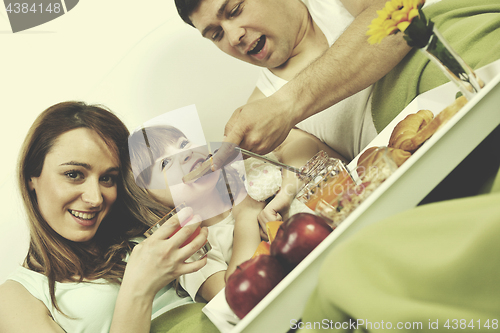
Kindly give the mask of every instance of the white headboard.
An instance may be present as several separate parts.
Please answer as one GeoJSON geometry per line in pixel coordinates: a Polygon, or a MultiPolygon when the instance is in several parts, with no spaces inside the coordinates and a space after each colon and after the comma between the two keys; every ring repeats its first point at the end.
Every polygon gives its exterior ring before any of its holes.
{"type": "Polygon", "coordinates": [[[207,142],[221,140],[225,123],[235,109],[244,104],[254,88],[257,77],[258,68],[232,58],[216,48],[210,41],[203,39],[198,31],[184,23],[178,17],[172,2],[160,4],[150,1],[138,10],[133,5],[121,7],[120,15],[116,16],[117,0],[104,3],[93,0],[93,4],[81,5],[71,12],[67,19],[55,20],[51,28],[41,27],[38,33],[28,33],[17,36],[6,36],[6,49],[15,50],[16,54],[8,57],[9,65],[3,79],[6,84],[0,105],[2,110],[5,124],[2,134],[3,161],[0,185],[1,218],[0,229],[0,284],[22,262],[27,250],[29,238],[24,211],[17,189],[15,175],[16,159],[23,139],[35,118],[42,110],[58,102],[77,99],[90,103],[101,103],[113,110],[125,123],[131,131],[151,118],[184,106],[196,104],[207,142]],[[95,15],[95,7],[103,10],[100,17],[109,17],[110,21],[97,21],[89,26],[89,15],[95,15]],[[31,53],[32,45],[45,45],[51,45],[43,53],[31,53]],[[157,12],[147,14],[148,8],[154,8],[157,12]],[[134,45],[124,54],[125,45],[134,45]],[[132,44],[144,32],[145,36],[136,43],[132,44]],[[150,27],[159,27],[146,34],[150,27]],[[102,63],[96,63],[95,59],[102,59],[102,63]],[[28,75],[30,80],[24,80],[24,75],[28,75]],[[108,64],[116,64],[111,70],[108,64]],[[123,38],[129,33],[130,39],[123,38]],[[128,15],[131,11],[135,16],[128,15]]]}
{"type": "Polygon", "coordinates": [[[143,38],[116,66],[95,89],[86,100],[90,102],[105,104],[120,116],[131,130],[148,120],[163,113],[192,104],[196,105],[207,141],[221,141],[225,123],[235,109],[245,103],[254,88],[258,73],[258,68],[226,55],[208,40],[204,39],[196,29],[176,20],[167,22],[143,38]]]}

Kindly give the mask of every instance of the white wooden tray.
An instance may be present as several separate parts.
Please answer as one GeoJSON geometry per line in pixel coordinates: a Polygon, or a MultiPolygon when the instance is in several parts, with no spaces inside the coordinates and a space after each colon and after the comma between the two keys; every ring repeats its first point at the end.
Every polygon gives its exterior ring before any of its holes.
{"type": "MultiPolygon", "coordinates": [[[[244,318],[235,325],[220,326],[221,331],[240,332],[287,332],[293,323],[300,319],[306,302],[316,285],[320,266],[327,254],[337,245],[367,225],[414,207],[440,182],[492,131],[500,124],[500,60],[477,70],[478,75],[486,82],[486,86],[426,142],[399,168],[356,209],[313,251],[288,275],[244,318]]],[[[416,112],[421,109],[429,109],[436,114],[453,102],[457,89],[451,82],[418,96],[366,147],[379,146],[386,146],[394,126],[408,114],[416,112]]],[[[357,162],[356,157],[349,166],[350,171],[354,169],[357,162]]],[[[219,296],[219,301],[226,301],[219,296]]]]}

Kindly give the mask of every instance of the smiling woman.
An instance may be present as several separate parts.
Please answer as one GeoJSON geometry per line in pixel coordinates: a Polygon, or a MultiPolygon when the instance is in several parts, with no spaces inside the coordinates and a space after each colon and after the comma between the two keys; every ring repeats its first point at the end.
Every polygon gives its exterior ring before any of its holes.
{"type": "Polygon", "coordinates": [[[117,197],[117,186],[116,182],[119,172],[119,162],[117,157],[95,131],[85,128],[78,128],[60,135],[45,158],[40,175],[31,177],[29,182],[30,188],[36,196],[40,212],[51,228],[58,234],[71,241],[82,242],[92,239],[104,218],[109,212],[117,197]]]}
{"type": "Polygon", "coordinates": [[[193,302],[190,298],[178,297],[170,283],[181,274],[191,273],[205,265],[206,259],[188,263],[184,262],[206,242],[207,234],[205,229],[187,246],[180,249],[181,244],[194,232],[194,227],[188,227],[170,237],[179,223],[177,219],[171,219],[151,237],[146,240],[139,238],[148,227],[166,212],[164,207],[152,201],[133,181],[127,147],[128,131],[124,124],[112,113],[102,107],[76,102],[66,102],[54,105],[40,114],[29,131],[22,148],[19,161],[18,178],[30,229],[30,246],[23,266],[18,268],[0,288],[0,331],[89,332],[149,332],[153,308],[166,310],[193,302]],[[159,298],[163,303],[152,305],[159,298]]]}

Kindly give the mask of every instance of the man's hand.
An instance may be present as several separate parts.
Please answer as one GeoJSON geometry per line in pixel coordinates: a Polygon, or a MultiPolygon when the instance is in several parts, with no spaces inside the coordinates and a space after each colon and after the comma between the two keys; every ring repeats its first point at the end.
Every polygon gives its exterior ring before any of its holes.
{"type": "Polygon", "coordinates": [[[265,154],[271,152],[283,142],[295,124],[292,115],[292,111],[286,104],[281,102],[273,95],[266,98],[256,100],[245,105],[237,109],[233,114],[226,125],[224,141],[233,143],[247,150],[260,154],[265,154]]]}

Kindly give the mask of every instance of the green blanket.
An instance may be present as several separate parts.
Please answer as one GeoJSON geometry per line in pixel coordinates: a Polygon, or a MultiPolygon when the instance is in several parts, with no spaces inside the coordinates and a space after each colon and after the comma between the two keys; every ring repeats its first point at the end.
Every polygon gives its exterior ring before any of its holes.
{"type": "MultiPolygon", "coordinates": [[[[436,26],[451,45],[472,68],[479,68],[500,58],[500,0],[443,0],[438,3],[430,6],[424,10],[427,17],[432,19],[436,26]]],[[[412,50],[398,65],[375,85],[373,93],[372,106],[373,118],[378,133],[418,95],[449,81],[435,64],[429,62],[426,56],[417,50],[412,50]]]]}
{"type": "Polygon", "coordinates": [[[424,205],[389,218],[365,228],[348,240],[336,247],[327,257],[321,268],[318,286],[309,300],[302,319],[304,331],[322,331],[326,327],[336,327],[345,332],[387,331],[396,329],[408,331],[465,331],[476,330],[496,331],[500,329],[500,243],[498,239],[500,232],[500,176],[496,178],[491,193],[472,197],[424,205]]]}
{"type": "Polygon", "coordinates": [[[219,331],[202,311],[202,308],[207,304],[201,303],[194,303],[192,304],[187,304],[173,309],[152,320],[150,333],[218,333],[219,331]]]}

